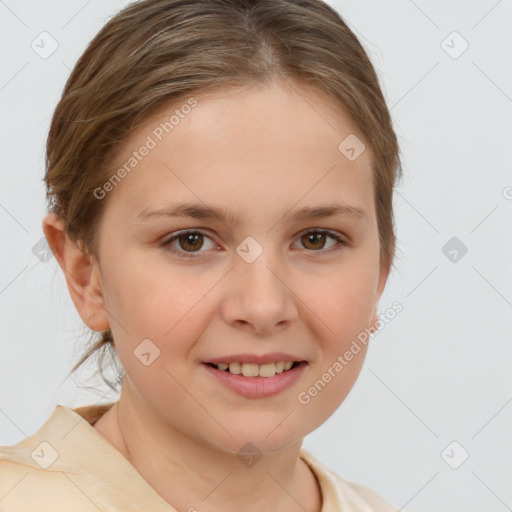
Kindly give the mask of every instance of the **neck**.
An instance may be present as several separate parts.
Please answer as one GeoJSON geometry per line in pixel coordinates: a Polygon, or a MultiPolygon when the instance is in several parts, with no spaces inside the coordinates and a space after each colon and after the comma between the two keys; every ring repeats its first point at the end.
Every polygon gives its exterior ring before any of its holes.
{"type": "Polygon", "coordinates": [[[317,480],[305,462],[299,457],[302,440],[292,444],[278,452],[266,453],[255,463],[244,464],[236,454],[222,450],[208,443],[208,439],[197,439],[178,429],[171,426],[131,392],[123,387],[121,398],[93,427],[131,462],[133,466],[160,496],[177,510],[200,510],[204,512],[227,512],[242,510],[249,512],[265,510],[286,510],[290,512],[321,512],[322,498],[317,480]]]}

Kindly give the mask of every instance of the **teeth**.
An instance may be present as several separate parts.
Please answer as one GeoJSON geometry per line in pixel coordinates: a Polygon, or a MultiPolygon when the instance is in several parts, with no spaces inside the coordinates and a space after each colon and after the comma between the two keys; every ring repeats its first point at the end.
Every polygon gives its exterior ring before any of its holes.
{"type": "Polygon", "coordinates": [[[245,363],[235,362],[227,364],[228,363],[219,363],[216,367],[222,371],[228,371],[233,374],[237,375],[242,374],[246,377],[254,377],[258,376],[263,377],[272,377],[283,372],[288,370],[293,366],[294,362],[288,362],[281,361],[277,362],[260,365],[253,363],[245,363]]]}
{"type": "Polygon", "coordinates": [[[259,368],[259,376],[264,377],[273,377],[276,373],[276,368],[275,363],[269,363],[267,364],[261,365],[259,368]]]}
{"type": "Polygon", "coordinates": [[[251,377],[258,376],[258,366],[257,364],[249,363],[245,363],[243,364],[242,365],[242,374],[246,377],[251,377]]]}
{"type": "MultiPolygon", "coordinates": [[[[229,372],[235,374],[240,374],[242,373],[241,364],[237,362],[233,362],[235,363],[230,363],[228,367],[229,367],[229,372]]],[[[220,366],[219,364],[219,368],[220,370],[220,366]]]]}

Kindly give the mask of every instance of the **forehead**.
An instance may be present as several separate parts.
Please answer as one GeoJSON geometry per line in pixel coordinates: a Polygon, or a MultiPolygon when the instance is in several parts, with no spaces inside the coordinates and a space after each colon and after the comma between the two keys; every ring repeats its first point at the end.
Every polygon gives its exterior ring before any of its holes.
{"type": "Polygon", "coordinates": [[[184,201],[192,199],[212,205],[220,205],[240,212],[277,202],[291,207],[302,200],[331,202],[346,199],[368,208],[373,195],[372,158],[369,146],[353,161],[340,150],[340,143],[355,136],[362,144],[364,139],[357,127],[340,107],[315,90],[293,85],[276,84],[271,86],[221,90],[180,100],[157,111],[125,141],[113,166],[113,171],[131,161],[133,166],[111,194],[110,199],[140,211],[154,204],[164,204],[174,199],[184,201]]]}

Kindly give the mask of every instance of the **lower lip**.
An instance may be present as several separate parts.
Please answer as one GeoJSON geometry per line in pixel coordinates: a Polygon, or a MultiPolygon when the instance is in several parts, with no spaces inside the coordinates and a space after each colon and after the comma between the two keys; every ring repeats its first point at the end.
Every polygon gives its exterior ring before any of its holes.
{"type": "Polygon", "coordinates": [[[211,375],[227,387],[236,392],[248,398],[259,398],[272,396],[277,394],[292,386],[299,379],[307,364],[306,362],[302,362],[295,367],[289,370],[271,377],[245,377],[242,375],[236,375],[226,371],[219,370],[207,364],[201,363],[211,375]]]}

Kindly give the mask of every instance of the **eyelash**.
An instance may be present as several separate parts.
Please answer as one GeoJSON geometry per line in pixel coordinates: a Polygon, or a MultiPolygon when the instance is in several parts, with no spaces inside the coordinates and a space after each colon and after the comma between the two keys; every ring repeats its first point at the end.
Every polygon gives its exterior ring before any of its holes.
{"type": "MultiPolygon", "coordinates": [[[[205,251],[188,252],[181,250],[176,250],[176,248],[170,248],[170,244],[175,240],[187,235],[194,234],[201,234],[211,239],[204,231],[191,229],[179,232],[162,243],[162,246],[174,253],[179,257],[186,258],[192,258],[199,257],[200,253],[205,251]]],[[[332,238],[338,242],[337,246],[333,246],[327,250],[311,250],[311,252],[326,253],[335,252],[349,245],[343,238],[336,233],[326,230],[321,230],[314,228],[305,231],[301,233],[301,236],[312,234],[325,234],[332,238]]]]}

